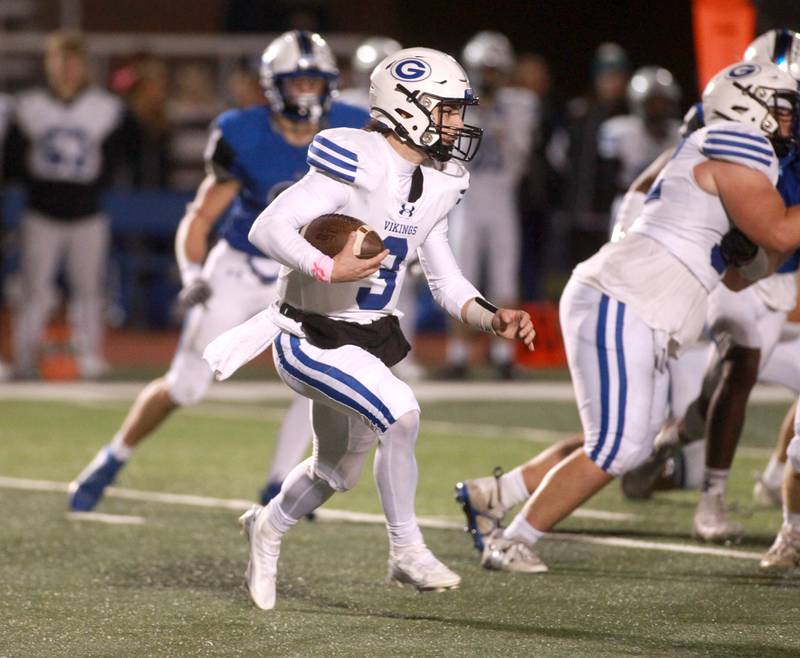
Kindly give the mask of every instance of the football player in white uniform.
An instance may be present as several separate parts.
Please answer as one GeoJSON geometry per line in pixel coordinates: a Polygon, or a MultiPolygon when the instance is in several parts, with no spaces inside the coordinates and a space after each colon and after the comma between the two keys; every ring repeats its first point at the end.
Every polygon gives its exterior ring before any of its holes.
{"type": "Polygon", "coordinates": [[[464,124],[465,109],[477,103],[463,69],[453,58],[432,49],[410,47],[381,62],[372,74],[370,92],[371,130],[326,130],[317,135],[308,149],[309,174],[286,191],[255,221],[249,240],[284,265],[280,279],[280,302],[269,308],[276,326],[273,355],[280,376],[289,387],[312,400],[313,456],[296,467],[285,480],[281,492],[267,507],[254,507],[239,519],[251,545],[247,579],[252,600],[263,610],[274,607],[278,555],[282,536],[301,518],[325,502],[333,493],[351,488],[359,478],[368,452],[377,443],[374,471],[390,542],[388,580],[425,590],[457,587],[461,580],[426,548],[414,512],[417,471],[414,451],[419,425],[419,407],[412,389],[389,370],[409,350],[393,313],[409,255],[417,252],[435,299],[453,316],[478,329],[523,341],[531,350],[534,332],[527,312],[494,308],[459,271],[447,239],[447,216],[468,188],[469,176],[458,161],[470,161],[480,143],[481,129],[464,124]],[[382,236],[385,251],[372,259],[360,260],[353,256],[354,234],[335,258],[326,256],[299,235],[299,229],[320,215],[339,212],[361,219],[382,236]]]}
{"type": "MultiPolygon", "coordinates": [[[[512,304],[518,299],[520,246],[520,222],[517,209],[516,188],[528,159],[534,126],[538,118],[538,98],[530,90],[508,86],[507,82],[514,65],[514,54],[509,40],[502,34],[487,31],[476,34],[465,46],[463,53],[464,63],[481,99],[476,122],[484,131],[481,149],[469,167],[472,194],[454,212],[451,236],[458,264],[469,280],[478,281],[482,265],[485,261],[487,295],[501,304],[512,304]]],[[[459,379],[466,376],[470,354],[471,334],[455,323],[448,341],[446,377],[459,379]]],[[[512,378],[513,345],[504,340],[493,340],[490,347],[491,362],[497,367],[500,378],[512,378]]]]}
{"type": "Polygon", "coordinates": [[[512,571],[543,571],[543,564],[530,548],[550,529],[617,476],[637,466],[650,454],[654,437],[666,417],[668,378],[665,361],[698,339],[705,320],[708,295],[724,277],[727,285],[738,287],[745,284],[722,257],[722,239],[734,226],[767,251],[770,268],[775,268],[782,255],[800,245],[800,206],[787,209],[776,189],[779,163],[771,140],[790,134],[798,103],[796,82],[787,74],[770,63],[740,63],[723,70],[707,86],[703,101],[715,110],[705,118],[707,125],[684,140],[651,188],[644,209],[623,239],[604,246],[595,256],[577,266],[560,300],[567,353],[585,436],[584,448],[561,461],[549,474],[506,529],[494,532],[487,540],[481,563],[488,568],[512,571]],[[720,96],[726,103],[711,101],[720,96]]]}
{"type": "MultiPolygon", "coordinates": [[[[181,222],[176,235],[176,254],[184,285],[179,298],[188,311],[178,349],[167,374],[145,386],[110,444],[103,447],[70,487],[69,506],[73,512],[91,511],[135,450],[175,409],[201,401],[214,375],[201,356],[210,340],[258,312],[276,298],[279,264],[254,247],[246,238],[251,225],[266,204],[307,172],[306,149],[313,136],[323,126],[362,126],[369,118],[364,110],[330,100],[338,75],[332,51],[320,35],[296,29],[279,36],[263,52],[261,72],[267,104],[225,112],[215,122],[206,155],[208,173],[181,222]],[[221,238],[208,253],[208,235],[227,207],[231,208],[220,230],[221,238]]],[[[275,484],[304,456],[306,444],[292,438],[310,434],[308,402],[297,395],[284,418],[268,484],[262,492],[262,499],[278,492],[275,484]]]]}
{"type": "Polygon", "coordinates": [[[611,209],[612,226],[622,197],[637,177],[663,152],[674,147],[678,143],[680,123],[675,117],[680,99],[680,90],[669,70],[655,66],[647,66],[636,70],[628,84],[627,97],[632,113],[628,115],[613,117],[601,124],[598,135],[598,193],[604,196],[611,209]]]}

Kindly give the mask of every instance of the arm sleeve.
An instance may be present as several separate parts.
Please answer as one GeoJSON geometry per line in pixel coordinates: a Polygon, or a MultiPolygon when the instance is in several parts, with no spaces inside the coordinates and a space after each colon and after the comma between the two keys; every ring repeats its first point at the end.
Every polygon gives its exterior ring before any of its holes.
{"type": "Polygon", "coordinates": [[[456,319],[461,320],[461,309],[468,300],[481,296],[479,292],[462,274],[457,264],[447,237],[447,220],[443,219],[433,228],[418,251],[420,260],[420,264],[426,277],[435,301],[456,319]]]}
{"type": "Polygon", "coordinates": [[[313,265],[324,255],[299,234],[300,229],[321,215],[340,211],[349,201],[350,187],[318,172],[312,170],[306,176],[279,195],[256,219],[249,233],[249,241],[266,254],[286,266],[313,277],[313,265]]]}

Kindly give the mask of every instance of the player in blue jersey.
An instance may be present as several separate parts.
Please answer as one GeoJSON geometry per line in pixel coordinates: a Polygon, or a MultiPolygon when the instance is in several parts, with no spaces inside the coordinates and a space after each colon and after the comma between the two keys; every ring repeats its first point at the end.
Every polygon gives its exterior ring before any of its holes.
{"type": "MultiPolygon", "coordinates": [[[[207,173],[179,226],[176,237],[176,254],[184,286],[178,299],[188,311],[179,345],[168,373],[150,383],[142,390],[117,433],[70,486],[69,506],[72,511],[91,511],[139,444],[177,408],[201,401],[212,379],[212,372],[201,356],[206,345],[218,335],[267,307],[275,298],[279,264],[256,248],[246,238],[257,215],[282,191],[305,174],[307,146],[320,129],[334,127],[360,128],[369,120],[366,111],[333,101],[339,76],[331,49],[320,35],[304,31],[290,31],[273,40],[262,56],[261,77],[268,104],[226,112],[215,121],[206,153],[207,173]],[[218,243],[208,252],[208,235],[227,207],[231,207],[220,230],[218,243]]],[[[288,410],[279,434],[291,437],[310,433],[308,401],[298,396],[288,410]]],[[[290,469],[303,455],[289,456],[290,469]]],[[[290,446],[292,441],[278,442],[290,446]]]]}

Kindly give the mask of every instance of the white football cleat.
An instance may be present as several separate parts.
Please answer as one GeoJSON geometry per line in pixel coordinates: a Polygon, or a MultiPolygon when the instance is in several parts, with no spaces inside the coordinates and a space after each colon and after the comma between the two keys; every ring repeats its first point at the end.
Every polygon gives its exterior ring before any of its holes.
{"type": "Polygon", "coordinates": [[[782,483],[776,487],[772,486],[764,480],[763,475],[756,475],[756,479],[753,490],[753,499],[760,505],[766,507],[773,507],[782,508],[782,483]]]}
{"type": "Polygon", "coordinates": [[[722,494],[701,494],[694,518],[692,536],[696,539],[712,542],[738,541],[744,533],[744,529],[742,525],[730,519],[722,494]]]}
{"type": "Polygon", "coordinates": [[[773,544],[760,560],[760,568],[767,570],[790,570],[800,566],[800,529],[793,528],[784,522],[773,544]]]}
{"type": "Polygon", "coordinates": [[[494,475],[465,481],[457,483],[455,487],[456,501],[460,503],[467,519],[467,530],[472,536],[475,547],[478,551],[483,551],[486,537],[496,530],[509,510],[502,502],[500,497],[499,478],[502,473],[502,469],[497,468],[494,475]]]}
{"type": "Polygon", "coordinates": [[[387,584],[404,585],[411,585],[421,591],[440,591],[457,588],[460,584],[461,580],[460,576],[451,570],[435,557],[431,551],[423,544],[417,544],[403,549],[398,553],[390,552],[388,567],[387,584]]]}
{"type": "Polygon", "coordinates": [[[503,537],[501,531],[494,533],[485,539],[485,545],[480,562],[485,569],[521,573],[540,573],[547,572],[548,568],[538,555],[528,546],[521,542],[503,537]]]}
{"type": "Polygon", "coordinates": [[[267,610],[274,608],[276,598],[277,563],[279,556],[281,539],[270,524],[267,518],[267,514],[262,512],[267,508],[255,504],[238,519],[243,534],[248,539],[250,546],[250,556],[245,576],[252,600],[260,609],[267,610]]]}

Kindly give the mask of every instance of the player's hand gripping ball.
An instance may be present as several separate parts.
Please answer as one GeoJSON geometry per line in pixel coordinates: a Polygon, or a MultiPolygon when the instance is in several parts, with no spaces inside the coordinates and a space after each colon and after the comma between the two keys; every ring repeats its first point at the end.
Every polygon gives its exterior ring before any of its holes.
{"type": "Polygon", "coordinates": [[[382,240],[378,233],[371,229],[363,222],[350,216],[338,214],[326,214],[317,218],[301,229],[300,233],[305,239],[324,254],[331,257],[336,256],[344,247],[351,233],[356,231],[356,237],[353,247],[353,254],[360,259],[368,259],[373,258],[382,252],[384,248],[382,240]]]}

